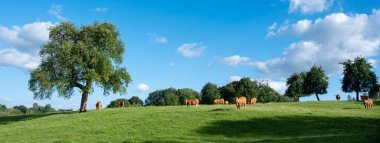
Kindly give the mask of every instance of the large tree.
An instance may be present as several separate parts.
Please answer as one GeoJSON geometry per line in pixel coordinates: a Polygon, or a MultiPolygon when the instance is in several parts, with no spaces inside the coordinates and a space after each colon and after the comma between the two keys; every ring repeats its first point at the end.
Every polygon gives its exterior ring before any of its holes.
{"type": "Polygon", "coordinates": [[[298,102],[300,97],[305,96],[303,88],[304,80],[306,77],[306,73],[304,72],[300,72],[302,73],[294,73],[287,79],[286,83],[288,88],[287,88],[285,92],[285,96],[292,97],[294,102],[298,102]]]}
{"type": "Polygon", "coordinates": [[[93,89],[94,84],[103,89],[103,94],[108,96],[111,90],[114,94],[116,93],[125,94],[127,90],[127,85],[131,82],[131,78],[126,69],[120,66],[123,59],[123,54],[125,50],[124,45],[116,28],[112,23],[107,22],[101,23],[95,22],[94,24],[77,27],[73,23],[63,22],[58,25],[50,28],[49,41],[43,45],[40,52],[41,60],[41,64],[31,72],[31,77],[29,81],[29,88],[34,94],[34,99],[50,99],[54,91],[57,91],[60,97],[69,98],[74,95],[74,89],[78,88],[82,94],[81,103],[79,111],[84,113],[86,110],[87,100],[90,93],[93,89]]]}
{"type": "Polygon", "coordinates": [[[306,75],[303,86],[304,91],[306,95],[315,94],[316,96],[318,101],[320,101],[318,94],[325,94],[327,93],[328,83],[328,78],[321,66],[319,66],[313,65],[310,70],[310,71],[307,72],[306,75]]]}
{"type": "Polygon", "coordinates": [[[201,102],[204,104],[212,104],[214,103],[214,99],[217,99],[221,97],[221,96],[217,87],[217,85],[209,82],[208,83],[204,85],[201,91],[201,99],[202,97],[201,102]]]}
{"type": "Polygon", "coordinates": [[[342,89],[345,92],[356,92],[356,100],[359,101],[359,93],[362,92],[367,92],[372,90],[372,92],[376,92],[378,90],[377,79],[376,75],[372,70],[371,72],[372,65],[363,58],[361,57],[356,57],[354,61],[348,60],[342,63],[344,68],[343,72],[342,89]]]}

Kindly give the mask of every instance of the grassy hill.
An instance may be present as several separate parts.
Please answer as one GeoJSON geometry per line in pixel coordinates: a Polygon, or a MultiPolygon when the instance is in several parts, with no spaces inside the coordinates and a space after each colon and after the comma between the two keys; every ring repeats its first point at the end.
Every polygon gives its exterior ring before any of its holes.
{"type": "Polygon", "coordinates": [[[142,107],[95,110],[80,114],[76,112],[19,116],[8,116],[0,117],[0,143],[9,142],[335,142],[380,142],[380,102],[377,101],[375,106],[369,110],[365,110],[361,103],[351,102],[313,102],[291,103],[276,103],[258,104],[254,106],[247,106],[245,110],[237,111],[234,105],[222,106],[224,105],[216,105],[212,106],[202,105],[199,108],[182,106],[158,107],[142,107]]]}

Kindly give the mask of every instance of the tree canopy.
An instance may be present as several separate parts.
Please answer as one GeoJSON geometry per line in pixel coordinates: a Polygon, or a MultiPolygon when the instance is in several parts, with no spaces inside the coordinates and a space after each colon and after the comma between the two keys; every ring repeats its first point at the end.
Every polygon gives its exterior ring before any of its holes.
{"type": "Polygon", "coordinates": [[[138,97],[137,96],[133,96],[129,99],[129,104],[130,102],[131,106],[142,106],[143,105],[143,101],[138,97]]]}
{"type": "Polygon", "coordinates": [[[316,96],[318,101],[320,101],[318,94],[325,94],[327,93],[328,83],[328,78],[321,66],[319,66],[313,65],[310,70],[310,71],[307,72],[306,75],[303,86],[304,91],[306,95],[315,94],[316,96]]]}
{"type": "Polygon", "coordinates": [[[356,92],[356,100],[359,101],[359,93],[362,92],[367,92],[371,91],[373,93],[377,93],[379,89],[375,72],[371,71],[372,67],[372,65],[363,58],[361,57],[356,57],[353,62],[349,59],[346,61],[342,63],[343,67],[343,74],[342,87],[342,91],[347,92],[356,92]]]}
{"type": "Polygon", "coordinates": [[[174,88],[166,88],[168,89],[159,90],[149,93],[149,95],[147,99],[145,101],[146,105],[164,106],[171,105],[185,105],[185,99],[192,98],[200,98],[200,96],[199,92],[189,88],[178,89],[178,90],[174,88]]]}
{"type": "Polygon", "coordinates": [[[303,72],[299,73],[294,73],[291,75],[289,77],[286,82],[287,86],[287,88],[285,92],[284,96],[289,96],[287,97],[293,98],[294,103],[295,102],[298,102],[300,97],[305,96],[305,95],[303,87],[304,81],[306,77],[306,72],[303,72]]]}
{"type": "Polygon", "coordinates": [[[111,101],[109,105],[107,105],[107,108],[115,108],[120,107],[120,102],[123,101],[124,101],[124,107],[128,107],[131,106],[131,105],[128,100],[129,99],[120,98],[119,99],[113,100],[111,101]]]}
{"type": "Polygon", "coordinates": [[[125,50],[124,45],[116,28],[112,23],[106,22],[101,23],[97,22],[91,25],[87,25],[79,27],[69,22],[63,22],[58,25],[50,28],[49,40],[46,44],[42,45],[40,53],[41,58],[41,64],[31,72],[31,76],[29,82],[29,88],[34,94],[34,99],[50,99],[54,91],[57,91],[59,97],[68,98],[74,96],[74,88],[81,90],[82,95],[80,108],[80,112],[85,112],[87,103],[88,96],[93,89],[94,84],[103,89],[103,94],[108,96],[110,92],[124,94],[127,92],[127,85],[131,82],[131,78],[126,69],[120,66],[123,60],[123,55],[125,50]]]}
{"type": "Polygon", "coordinates": [[[201,103],[204,104],[212,104],[214,103],[214,99],[216,99],[220,98],[220,94],[218,90],[217,85],[209,82],[208,83],[204,85],[201,91],[201,103]]]}

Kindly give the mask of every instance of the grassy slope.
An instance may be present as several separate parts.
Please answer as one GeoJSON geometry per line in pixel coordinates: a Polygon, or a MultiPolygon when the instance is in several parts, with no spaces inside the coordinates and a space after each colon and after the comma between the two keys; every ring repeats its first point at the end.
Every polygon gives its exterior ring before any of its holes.
{"type": "Polygon", "coordinates": [[[380,142],[380,103],[376,101],[376,105],[370,110],[365,110],[362,104],[351,102],[305,102],[303,103],[276,103],[260,104],[253,106],[247,106],[247,109],[243,111],[237,111],[234,105],[225,106],[219,105],[194,107],[188,108],[184,106],[160,107],[143,107],[116,109],[106,109],[98,111],[91,111],[81,114],[77,113],[34,115],[6,117],[0,117],[0,142],[122,142],[276,142],[365,142],[380,142]]]}

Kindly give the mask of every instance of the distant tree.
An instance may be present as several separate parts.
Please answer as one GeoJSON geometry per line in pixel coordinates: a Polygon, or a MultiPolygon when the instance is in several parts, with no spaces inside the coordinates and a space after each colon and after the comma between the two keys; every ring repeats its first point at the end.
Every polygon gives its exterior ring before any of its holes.
{"type": "Polygon", "coordinates": [[[49,104],[45,105],[46,106],[42,109],[44,110],[42,111],[46,113],[55,111],[54,107],[53,109],[52,106],[49,104]]]}
{"type": "Polygon", "coordinates": [[[252,99],[250,98],[256,97],[256,99],[259,95],[259,90],[258,83],[256,81],[252,81],[249,77],[247,77],[239,80],[236,84],[235,88],[236,96],[241,97],[241,96],[245,96],[248,99],[252,99]]]}
{"type": "Polygon", "coordinates": [[[380,94],[379,89],[380,91],[380,84],[378,84],[378,85],[373,87],[369,92],[369,98],[375,99],[379,98],[380,94]]]}
{"type": "Polygon", "coordinates": [[[257,97],[257,101],[260,102],[266,103],[267,102],[277,102],[280,95],[279,93],[278,93],[266,83],[264,84],[260,84],[259,87],[259,93],[257,97]]]}
{"type": "Polygon", "coordinates": [[[128,107],[131,106],[128,100],[126,99],[121,98],[114,100],[110,102],[110,104],[106,107],[109,108],[115,108],[120,107],[120,102],[123,101],[124,101],[124,107],[128,107]]]}
{"type": "Polygon", "coordinates": [[[6,106],[1,104],[0,105],[0,111],[4,111],[3,112],[8,110],[6,106]]]}
{"type": "Polygon", "coordinates": [[[292,98],[294,102],[298,102],[300,97],[305,96],[305,95],[303,87],[304,81],[306,77],[306,73],[304,72],[300,72],[302,73],[293,73],[287,80],[286,85],[287,83],[287,88],[285,92],[285,96],[292,98]]]}
{"type": "Polygon", "coordinates": [[[204,104],[214,104],[214,99],[217,99],[221,97],[221,96],[218,90],[217,85],[209,82],[208,83],[204,85],[201,91],[201,103],[204,104]]]}
{"type": "Polygon", "coordinates": [[[182,88],[184,89],[179,89],[177,90],[177,94],[179,97],[179,105],[185,105],[185,100],[191,98],[195,98],[200,99],[200,94],[199,92],[189,88],[182,88]]]}
{"type": "Polygon", "coordinates": [[[26,114],[28,110],[28,108],[27,107],[23,105],[18,105],[20,106],[14,106],[13,109],[17,109],[18,110],[22,112],[20,113],[26,114]]]}
{"type": "Polygon", "coordinates": [[[165,106],[170,105],[183,105],[186,98],[199,98],[200,97],[199,92],[189,88],[178,89],[178,90],[174,88],[166,88],[168,89],[159,90],[149,93],[149,95],[145,102],[146,105],[165,106]]]}
{"type": "Polygon", "coordinates": [[[129,100],[129,104],[130,102],[131,106],[142,106],[143,105],[143,101],[138,97],[136,96],[131,97],[129,100]]]}
{"type": "Polygon", "coordinates": [[[354,61],[348,60],[342,63],[344,68],[343,72],[342,89],[345,92],[356,92],[356,100],[359,101],[359,93],[362,92],[367,92],[372,90],[373,94],[374,93],[378,90],[378,86],[376,74],[372,71],[370,70],[373,68],[371,64],[361,57],[356,57],[354,61]]]}
{"type": "Polygon", "coordinates": [[[228,103],[235,103],[234,99],[236,96],[235,86],[237,85],[237,81],[233,81],[235,82],[232,82],[226,85],[221,87],[218,89],[221,95],[221,97],[228,101],[230,102],[228,103]]]}
{"type": "Polygon", "coordinates": [[[31,72],[31,76],[29,82],[29,88],[34,94],[34,99],[50,99],[55,90],[59,96],[65,98],[71,98],[74,94],[74,88],[80,89],[82,94],[81,103],[79,111],[84,113],[86,110],[87,100],[90,93],[93,89],[93,84],[104,89],[103,95],[108,95],[110,92],[123,94],[126,93],[127,87],[131,80],[130,76],[125,68],[120,67],[125,49],[119,33],[114,25],[108,22],[100,23],[96,22],[92,25],[86,25],[79,28],[72,23],[67,22],[63,22],[58,25],[50,28],[49,40],[46,44],[42,45],[40,53],[41,63],[38,67],[31,72]]]}
{"type": "Polygon", "coordinates": [[[318,101],[320,101],[318,94],[325,94],[327,93],[328,83],[328,78],[325,73],[325,72],[320,65],[318,68],[316,65],[313,65],[310,70],[310,71],[307,72],[306,75],[303,86],[304,86],[304,90],[306,94],[310,95],[311,94],[315,94],[317,98],[318,101]]]}
{"type": "Polygon", "coordinates": [[[43,107],[39,106],[38,103],[33,103],[33,106],[32,107],[28,109],[28,113],[30,114],[41,113],[43,112],[43,107]]]}

